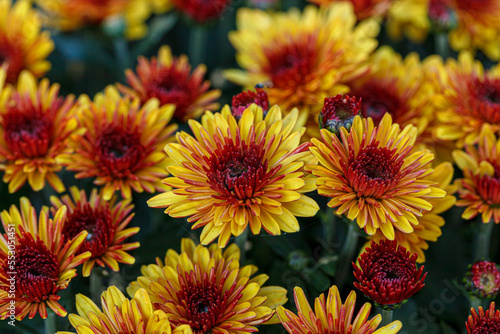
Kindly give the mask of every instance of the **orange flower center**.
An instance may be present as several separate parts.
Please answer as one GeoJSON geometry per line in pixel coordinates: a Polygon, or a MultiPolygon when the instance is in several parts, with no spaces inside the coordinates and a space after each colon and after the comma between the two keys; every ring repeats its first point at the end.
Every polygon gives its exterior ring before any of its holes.
{"type": "Polygon", "coordinates": [[[23,56],[20,49],[10,42],[7,39],[5,35],[0,36],[0,67],[6,64],[7,66],[7,76],[6,81],[9,83],[15,83],[18,77],[24,66],[23,61],[23,56]]]}
{"type": "Polygon", "coordinates": [[[357,157],[354,157],[354,152],[351,150],[345,173],[348,181],[353,190],[357,192],[358,197],[370,197],[379,198],[387,191],[395,187],[404,175],[401,171],[401,167],[404,161],[403,156],[395,153],[395,149],[391,150],[385,147],[380,148],[376,142],[365,147],[360,150],[357,157]]]}
{"type": "Polygon", "coordinates": [[[16,248],[17,261],[15,265],[15,272],[17,272],[16,291],[16,295],[22,299],[29,302],[41,302],[48,299],[49,296],[55,294],[59,289],[56,284],[59,276],[59,266],[56,255],[48,249],[41,240],[34,241],[31,236],[20,241],[20,245],[16,248]]]}
{"type": "MultiPolygon", "coordinates": [[[[13,106],[9,106],[7,113],[3,115],[4,138],[10,150],[15,158],[35,158],[45,156],[52,142],[53,122],[47,113],[43,112],[40,107],[35,107],[30,100],[14,98],[17,103],[13,106]]],[[[59,104],[55,103],[51,108],[57,109],[59,104]]]]}
{"type": "Polygon", "coordinates": [[[99,257],[107,251],[114,238],[116,227],[113,222],[111,217],[111,213],[107,205],[99,208],[92,208],[88,203],[84,205],[79,204],[75,210],[68,215],[64,227],[63,234],[67,239],[71,239],[75,237],[81,232],[85,230],[88,234],[79,251],[79,254],[89,250],[94,258],[99,257]]]}
{"type": "Polygon", "coordinates": [[[147,153],[140,143],[140,136],[136,131],[123,129],[114,125],[110,125],[101,132],[96,141],[96,146],[95,151],[99,158],[98,166],[102,170],[116,178],[126,177],[138,168],[139,164],[147,153]]]}

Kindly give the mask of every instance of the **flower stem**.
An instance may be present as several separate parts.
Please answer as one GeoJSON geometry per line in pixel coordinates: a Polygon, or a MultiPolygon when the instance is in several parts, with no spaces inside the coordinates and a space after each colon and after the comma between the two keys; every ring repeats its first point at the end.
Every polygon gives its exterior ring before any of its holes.
{"type": "Polygon", "coordinates": [[[435,44],[435,51],[436,53],[446,59],[449,55],[449,53],[448,36],[446,32],[440,32],[435,34],[434,42],[435,44]]]}
{"type": "Polygon", "coordinates": [[[337,278],[337,285],[340,289],[344,285],[349,272],[349,268],[351,267],[351,262],[353,259],[354,254],[357,245],[358,235],[355,229],[354,223],[345,219],[347,223],[348,228],[345,240],[340,254],[339,261],[336,274],[337,278]]]}
{"type": "Polygon", "coordinates": [[[323,225],[324,234],[324,238],[328,245],[331,245],[334,241],[335,230],[336,230],[334,210],[333,208],[327,207],[323,214],[322,212],[321,219],[321,221],[323,225]]]}
{"type": "Polygon", "coordinates": [[[130,67],[130,54],[127,41],[124,37],[120,37],[118,38],[113,38],[112,42],[117,62],[117,67],[119,71],[120,80],[124,79],[125,75],[124,73],[126,69],[130,67]]]}
{"type": "Polygon", "coordinates": [[[45,334],[52,334],[56,333],[57,330],[56,325],[56,315],[53,311],[48,309],[48,317],[44,320],[45,334]]]}
{"type": "Polygon", "coordinates": [[[248,240],[249,232],[250,227],[247,227],[240,235],[236,237],[235,242],[239,248],[240,250],[240,263],[244,261],[246,258],[246,244],[248,240]]]}
{"type": "Polygon", "coordinates": [[[480,222],[479,230],[476,235],[475,259],[473,260],[488,259],[489,257],[490,243],[492,231],[495,222],[491,221],[487,223],[480,222]]]}
{"type": "Polygon", "coordinates": [[[387,325],[391,323],[393,321],[394,315],[394,310],[388,310],[381,308],[379,308],[379,310],[382,316],[382,320],[381,325],[382,327],[387,325]]]}
{"type": "Polygon", "coordinates": [[[205,27],[201,25],[193,24],[190,30],[189,43],[188,52],[189,60],[190,64],[194,67],[204,62],[205,54],[205,48],[206,44],[207,32],[205,27]]]}
{"type": "Polygon", "coordinates": [[[95,268],[92,272],[89,277],[90,282],[90,292],[91,298],[95,303],[99,303],[101,296],[102,291],[104,291],[103,280],[103,278],[102,273],[100,268],[95,268]]]}

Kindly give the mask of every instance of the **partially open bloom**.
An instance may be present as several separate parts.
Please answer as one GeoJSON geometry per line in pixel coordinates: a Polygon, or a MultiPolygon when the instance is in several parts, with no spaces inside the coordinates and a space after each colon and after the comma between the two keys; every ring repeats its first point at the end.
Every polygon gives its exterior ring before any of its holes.
{"type": "MultiPolygon", "coordinates": [[[[386,14],[394,0],[349,0],[352,4],[356,15],[359,21],[371,17],[382,17],[386,14]]],[[[307,0],[318,5],[325,6],[334,2],[338,2],[340,0],[307,0]]]]}
{"type": "Polygon", "coordinates": [[[227,7],[231,2],[231,0],[213,0],[209,1],[203,0],[172,0],[174,7],[179,11],[184,14],[191,19],[198,23],[203,23],[210,20],[217,19],[221,19],[227,7]]]}
{"type": "Polygon", "coordinates": [[[482,260],[476,262],[469,267],[464,280],[467,288],[473,295],[479,298],[495,298],[500,289],[500,267],[495,263],[490,261],[482,260]]]}
{"type": "Polygon", "coordinates": [[[463,172],[463,178],[456,180],[460,197],[456,205],[462,207],[467,207],[462,216],[463,218],[469,220],[481,214],[483,223],[489,223],[492,221],[499,225],[500,221],[500,139],[497,138],[489,125],[485,125],[482,130],[478,141],[478,145],[465,145],[465,151],[457,150],[453,151],[453,156],[458,166],[463,172]]]}
{"type": "Polygon", "coordinates": [[[358,282],[353,282],[354,286],[381,307],[389,309],[396,309],[407,299],[412,296],[424,286],[427,273],[423,274],[424,267],[417,268],[416,264],[417,254],[410,254],[403,246],[398,246],[396,241],[383,240],[378,244],[372,241],[370,247],[366,248],[358,259],[359,263],[359,267],[354,262],[354,275],[358,282]]]}
{"type": "Polygon", "coordinates": [[[115,271],[119,270],[119,263],[133,264],[136,260],[126,252],[138,248],[140,242],[124,243],[125,239],[139,232],[139,227],[126,228],[133,217],[131,213],[133,206],[130,199],[117,202],[116,197],[107,203],[94,188],[88,198],[84,190],[80,190],[75,187],[70,187],[71,196],[65,195],[60,198],[54,196],[50,198],[52,206],[51,210],[54,214],[61,206],[66,206],[68,211],[62,232],[66,238],[70,239],[82,232],[87,230],[88,234],[79,252],[89,251],[92,255],[90,259],[83,264],[83,276],[89,276],[95,264],[108,267],[115,271]]]}
{"type": "Polygon", "coordinates": [[[348,92],[345,83],[361,76],[367,72],[365,61],[377,45],[376,37],[379,30],[378,24],[373,20],[366,20],[358,24],[351,5],[345,1],[323,7],[307,6],[302,13],[296,8],[286,12],[269,13],[261,10],[240,9],[237,14],[237,31],[230,32],[229,38],[237,52],[237,59],[243,70],[227,70],[226,75],[231,81],[249,88],[259,83],[269,81],[273,86],[267,89],[271,105],[276,104],[287,111],[295,107],[300,108],[302,121],[309,119],[308,131],[317,132],[317,119],[325,98],[348,92]]]}
{"type": "Polygon", "coordinates": [[[254,234],[259,234],[262,228],[273,236],[285,232],[296,232],[300,229],[296,216],[314,216],[319,209],[315,201],[302,193],[314,190],[314,178],[304,177],[303,164],[316,162],[308,150],[309,143],[300,144],[301,132],[293,132],[298,116],[297,109],[282,119],[281,110],[276,106],[271,108],[264,119],[262,109],[253,104],[243,114],[240,120],[236,121],[228,106],[224,107],[221,113],[212,114],[208,112],[203,116],[201,124],[191,119],[189,123],[195,137],[183,132],[177,134],[177,143],[168,144],[164,149],[173,162],[167,169],[173,176],[162,181],[175,189],[168,192],[160,194],[148,201],[150,207],[166,207],[165,213],[173,217],[189,217],[188,222],[194,222],[193,229],[204,227],[201,236],[201,244],[209,244],[219,236],[219,246],[224,247],[232,235],[239,236],[248,226],[254,234]]]}
{"type": "Polygon", "coordinates": [[[370,235],[375,234],[379,228],[384,236],[391,240],[395,239],[395,228],[404,233],[414,232],[414,226],[419,224],[418,218],[432,209],[431,199],[444,197],[446,193],[428,178],[433,172],[429,165],[434,158],[433,154],[427,151],[419,151],[411,152],[416,139],[417,129],[410,125],[401,130],[398,124],[393,124],[391,115],[387,113],[383,117],[379,125],[375,127],[372,118],[364,119],[357,115],[349,132],[343,127],[339,137],[324,129],[321,130],[321,140],[313,138],[310,150],[319,161],[320,165],[306,166],[306,170],[310,171],[317,177],[318,194],[332,198],[328,203],[329,207],[337,208],[336,214],[345,214],[349,220],[353,220],[370,235]]]}
{"type": "Polygon", "coordinates": [[[360,115],[361,104],[361,100],[358,100],[356,96],[349,97],[349,95],[343,96],[339,94],[334,97],[329,97],[325,98],[324,105],[322,110],[319,115],[319,124],[320,128],[328,130],[336,135],[340,135],[340,128],[344,127],[346,130],[350,130],[355,116],[360,115]]]}
{"type": "Polygon", "coordinates": [[[142,105],[139,100],[121,96],[114,87],[110,86],[105,89],[104,94],[100,93],[96,95],[93,102],[86,97],[81,98],[82,107],[79,116],[80,126],[88,131],[83,134],[73,137],[71,143],[75,150],[73,154],[60,155],[58,161],[69,170],[76,172],[76,178],[94,178],[94,184],[103,186],[103,200],[110,200],[116,190],[120,190],[123,198],[131,198],[132,190],[139,193],[145,191],[151,193],[164,188],[160,180],[166,176],[163,148],[177,128],[176,124],[168,125],[175,110],[172,105],[159,106],[158,100],[153,99],[142,105]]]}
{"type": "MultiPolygon", "coordinates": [[[[134,298],[130,300],[126,298],[118,288],[112,286],[102,293],[101,298],[102,310],[89,298],[81,294],[76,295],[76,302],[78,314],[70,314],[69,319],[78,334],[87,334],[91,333],[98,334],[132,333],[137,334],[193,334],[188,325],[183,325],[176,328],[172,329],[166,314],[160,310],[154,310],[148,294],[144,289],[140,289],[134,294],[134,298]]],[[[57,332],[57,334],[75,334],[68,332],[57,332]]]]}
{"type": "Polygon", "coordinates": [[[500,134],[500,63],[486,71],[478,60],[474,60],[470,53],[460,53],[458,60],[448,59],[444,65],[435,62],[433,70],[440,79],[440,91],[436,99],[438,123],[435,132],[438,139],[454,142],[461,149],[465,144],[473,144],[477,143],[482,125],[488,123],[497,135],[500,134]]]}
{"type": "Polygon", "coordinates": [[[261,88],[256,88],[255,91],[250,90],[244,91],[232,97],[232,101],[231,110],[234,117],[238,120],[240,119],[246,109],[252,104],[256,104],[261,107],[265,115],[269,109],[269,101],[267,92],[261,88]]]}
{"type": "Polygon", "coordinates": [[[36,0],[36,3],[45,11],[47,24],[63,31],[70,31],[86,27],[90,27],[103,25],[115,26],[124,31],[122,32],[128,39],[138,39],[143,37],[147,31],[147,26],[145,22],[150,17],[151,7],[149,1],[139,0],[105,0],[101,1],[89,0],[36,0]]]}
{"type": "Polygon", "coordinates": [[[500,310],[495,310],[495,302],[491,302],[488,310],[484,311],[480,305],[477,312],[474,308],[471,308],[471,315],[469,315],[466,325],[467,333],[470,334],[500,333],[500,310]]]}
{"type": "Polygon", "coordinates": [[[371,307],[370,303],[365,303],[353,321],[354,311],[356,300],[356,293],[352,290],[343,304],[337,287],[334,285],[329,290],[326,300],[324,294],[315,299],[314,308],[314,312],[307,300],[303,291],[299,286],[294,289],[294,299],[298,312],[298,316],[281,306],[278,307],[277,313],[281,323],[290,334],[316,334],[333,333],[374,334],[397,334],[402,327],[401,321],[395,321],[381,328],[377,329],[383,318],[378,314],[368,321],[370,313],[371,307]]]}
{"type": "Polygon", "coordinates": [[[258,269],[254,265],[240,266],[240,251],[237,245],[233,244],[223,251],[214,243],[208,248],[200,245],[196,246],[191,239],[182,239],[180,254],[171,249],[167,251],[164,261],[157,258],[156,263],[141,268],[142,275],[127,288],[129,295],[133,295],[140,287],[146,289],[156,309],[160,309],[164,311],[174,327],[185,324],[190,326],[195,334],[210,333],[227,333],[231,334],[257,332],[256,326],[269,320],[272,316],[276,307],[286,302],[286,290],[275,286],[261,287],[269,279],[265,273],[252,277],[258,269]]]}
{"type": "MultiPolygon", "coordinates": [[[[433,208],[429,212],[425,212],[422,216],[418,218],[419,224],[413,227],[414,231],[410,233],[403,233],[395,228],[395,239],[397,243],[405,248],[411,253],[415,253],[418,255],[417,262],[421,263],[425,262],[425,256],[424,251],[429,248],[428,242],[436,242],[438,238],[442,233],[441,228],[445,223],[444,218],[439,215],[454,206],[456,199],[454,195],[457,189],[457,185],[451,184],[453,177],[454,169],[450,162],[444,162],[434,168],[434,173],[426,178],[429,180],[436,183],[438,187],[446,191],[447,194],[441,198],[428,199],[433,208]]],[[[367,247],[373,239],[377,244],[382,240],[386,239],[380,229],[376,233],[368,238],[367,247]]]]}
{"type": "Polygon", "coordinates": [[[6,80],[9,83],[15,83],[23,69],[32,73],[36,77],[41,77],[50,69],[51,65],[46,58],[54,48],[54,44],[48,32],[41,32],[41,22],[39,14],[33,9],[29,0],[17,0],[13,5],[11,0],[0,0],[0,67],[5,66],[7,71],[6,80]]]}
{"type": "Polygon", "coordinates": [[[139,98],[142,105],[152,98],[157,98],[162,106],[169,104],[175,105],[175,110],[174,117],[179,120],[186,121],[190,119],[197,118],[206,110],[216,110],[219,106],[215,101],[221,94],[220,90],[209,90],[210,84],[208,80],[204,81],[206,70],[205,65],[198,65],[192,73],[187,56],[173,57],[169,46],[162,46],[158,53],[158,57],[153,57],[149,60],[141,56],[138,60],[138,65],[136,69],[136,73],[129,69],[126,70],[127,82],[131,88],[118,84],[120,91],[128,96],[139,98]]]}
{"type": "Polygon", "coordinates": [[[0,68],[0,170],[6,171],[2,180],[8,184],[9,192],[13,193],[20,189],[27,181],[35,192],[44,189],[46,180],[58,193],[64,191],[65,187],[56,173],[63,168],[56,160],[59,156],[73,151],[67,146],[71,136],[80,132],[75,115],[74,96],[69,96],[65,98],[59,96],[59,84],[50,85],[48,79],[43,79],[39,84],[31,73],[26,71],[21,73],[16,87],[9,85],[4,87],[5,72],[0,68]]]}
{"type": "Polygon", "coordinates": [[[15,305],[14,314],[19,321],[28,316],[31,320],[38,312],[43,319],[47,318],[47,306],[63,318],[68,312],[57,302],[60,298],[58,292],[67,288],[71,279],[77,275],[75,268],[89,259],[91,253],[85,252],[77,255],[80,247],[87,236],[87,232],[83,231],[71,239],[65,238],[62,233],[63,224],[66,218],[66,207],[61,207],[56,213],[53,219],[49,219],[46,207],[41,211],[37,221],[35,210],[27,198],[22,197],[20,201],[20,210],[14,205],[0,214],[5,233],[0,236],[0,316],[2,320],[10,316],[8,309],[13,301],[15,305]],[[15,289],[11,289],[12,277],[15,281],[15,289]],[[9,257],[13,255],[16,257],[14,265],[9,257]],[[9,296],[13,293],[14,297],[9,296]]]}

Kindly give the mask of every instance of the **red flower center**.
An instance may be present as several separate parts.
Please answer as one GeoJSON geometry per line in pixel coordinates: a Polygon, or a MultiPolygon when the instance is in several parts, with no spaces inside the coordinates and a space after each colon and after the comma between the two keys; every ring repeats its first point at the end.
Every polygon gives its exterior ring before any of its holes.
{"type": "Polygon", "coordinates": [[[63,234],[67,239],[71,239],[75,237],[81,232],[85,230],[88,234],[79,251],[79,254],[89,250],[92,254],[92,258],[100,257],[107,251],[113,240],[116,228],[113,223],[111,216],[111,213],[108,206],[97,208],[92,208],[88,203],[84,205],[78,205],[76,209],[68,215],[64,227],[63,234]]]}
{"type": "Polygon", "coordinates": [[[26,301],[33,302],[41,302],[47,299],[51,295],[55,294],[59,290],[56,284],[59,276],[59,266],[56,255],[48,249],[41,240],[34,241],[30,235],[29,237],[21,240],[20,245],[16,248],[17,261],[15,265],[15,271],[17,272],[16,291],[16,295],[26,301]]]}
{"type": "MultiPolygon", "coordinates": [[[[15,99],[17,103],[15,106],[8,107],[7,113],[3,115],[4,138],[10,150],[15,158],[33,158],[45,156],[51,144],[51,138],[53,130],[53,122],[49,113],[45,113],[33,105],[31,100],[19,99],[15,99]]],[[[51,108],[57,110],[59,104],[55,103],[51,108]]]]}
{"type": "Polygon", "coordinates": [[[189,16],[194,20],[199,22],[203,22],[211,19],[220,18],[231,0],[209,0],[211,1],[203,0],[174,0],[173,2],[175,7],[182,12],[186,13],[189,16]]]}
{"type": "Polygon", "coordinates": [[[7,74],[6,81],[9,83],[15,83],[18,77],[24,66],[24,58],[20,49],[10,42],[9,42],[4,34],[0,38],[0,67],[5,64],[7,64],[7,74]]]}
{"type": "Polygon", "coordinates": [[[315,36],[304,36],[298,41],[282,45],[281,39],[275,43],[272,43],[272,48],[264,51],[267,56],[268,64],[264,69],[270,76],[274,87],[281,88],[295,88],[306,84],[311,80],[311,76],[314,72],[317,57],[315,36]],[[280,48],[275,46],[280,44],[280,48]]]}
{"type": "Polygon", "coordinates": [[[361,110],[362,117],[371,117],[376,125],[378,125],[385,114],[390,113],[395,123],[403,123],[406,117],[408,119],[408,107],[399,95],[396,89],[396,83],[393,81],[373,80],[368,81],[361,87],[357,89],[353,89],[352,93],[362,99],[361,110]]]}
{"type": "Polygon", "coordinates": [[[376,145],[379,143],[374,143],[360,150],[357,157],[354,157],[354,153],[351,149],[347,166],[347,170],[345,173],[348,181],[353,190],[357,192],[359,197],[373,197],[378,198],[383,195],[385,191],[394,188],[404,175],[400,170],[404,162],[404,154],[397,154],[395,149],[391,150],[385,147],[381,148],[376,145]]]}
{"type": "Polygon", "coordinates": [[[477,79],[471,80],[469,79],[467,83],[466,101],[461,101],[464,97],[456,97],[459,99],[458,104],[460,107],[455,109],[461,114],[480,120],[485,123],[495,124],[500,123],[500,79],[492,79],[486,78],[485,80],[481,80],[477,79]]]}
{"type": "Polygon", "coordinates": [[[473,329],[472,330],[471,334],[489,334],[489,333],[493,334],[500,333],[500,319],[496,318],[491,319],[483,318],[482,318],[475,324],[473,329]]]}
{"type": "Polygon", "coordinates": [[[223,147],[220,143],[211,157],[205,158],[207,167],[203,167],[208,177],[208,182],[212,189],[216,191],[219,195],[214,197],[225,201],[229,201],[236,204],[259,195],[259,191],[266,185],[276,180],[270,179],[280,167],[278,166],[267,172],[268,164],[267,160],[263,161],[264,153],[263,145],[258,144],[250,139],[250,143],[242,141],[238,137],[235,143],[231,138],[226,138],[223,147]]]}
{"type": "Polygon", "coordinates": [[[139,164],[147,153],[140,143],[140,136],[134,130],[127,130],[114,125],[110,125],[101,132],[96,141],[96,152],[99,157],[99,168],[107,172],[108,174],[118,178],[126,177],[140,167],[139,164]]]}
{"type": "Polygon", "coordinates": [[[264,113],[268,112],[269,107],[269,103],[268,96],[266,91],[260,88],[256,88],[256,92],[249,90],[245,91],[233,96],[232,101],[232,108],[231,108],[233,116],[238,120],[240,119],[244,111],[251,105],[255,103],[263,109],[264,113]]]}

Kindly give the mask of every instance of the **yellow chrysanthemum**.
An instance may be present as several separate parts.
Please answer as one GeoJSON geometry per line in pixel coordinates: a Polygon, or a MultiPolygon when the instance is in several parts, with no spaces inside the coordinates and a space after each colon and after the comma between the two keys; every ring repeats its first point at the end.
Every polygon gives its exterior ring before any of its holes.
{"type": "Polygon", "coordinates": [[[59,96],[59,84],[50,85],[48,79],[43,79],[39,84],[30,72],[24,71],[20,74],[17,87],[11,85],[3,86],[6,72],[0,68],[0,170],[6,171],[2,180],[8,184],[9,192],[13,193],[20,189],[27,181],[35,192],[44,189],[46,180],[56,192],[62,192],[65,188],[57,173],[63,168],[55,159],[72,151],[68,145],[71,136],[81,132],[78,128],[78,121],[74,118],[75,112],[74,96],[69,96],[65,98],[59,96]]]}
{"type": "Polygon", "coordinates": [[[46,12],[46,18],[48,26],[53,26],[63,31],[69,31],[78,29],[87,26],[97,26],[106,23],[117,26],[121,24],[125,25],[124,35],[129,39],[138,39],[143,37],[147,31],[147,26],[145,22],[149,17],[151,13],[151,5],[149,0],[104,0],[100,1],[90,0],[35,0],[38,5],[46,12]]]}
{"type": "Polygon", "coordinates": [[[286,290],[275,286],[261,287],[268,279],[267,275],[261,274],[251,278],[258,269],[252,265],[240,267],[240,251],[237,245],[233,244],[223,251],[214,243],[208,248],[200,245],[196,246],[191,239],[183,239],[181,243],[181,250],[180,254],[171,249],[167,251],[164,262],[157,258],[156,265],[152,264],[141,268],[142,275],[126,289],[131,296],[140,288],[144,288],[150,296],[155,308],[163,310],[174,327],[184,324],[189,325],[195,334],[212,333],[240,334],[258,331],[255,326],[270,320],[276,307],[286,302],[286,290]]]}
{"type": "Polygon", "coordinates": [[[103,198],[108,201],[116,191],[120,191],[123,198],[131,198],[132,190],[139,193],[145,191],[150,193],[167,188],[160,182],[167,174],[165,170],[165,155],[162,150],[178,127],[174,124],[169,124],[175,109],[171,104],[160,107],[157,99],[151,99],[142,106],[139,100],[121,96],[115,87],[110,86],[105,89],[104,94],[100,93],[96,95],[92,103],[86,95],[80,99],[81,103],[80,112],[78,116],[81,128],[87,129],[85,133],[73,137],[70,143],[75,150],[73,154],[66,154],[58,157],[58,161],[69,170],[76,172],[76,178],[94,178],[94,185],[103,186],[103,198]]]}
{"type": "MultiPolygon", "coordinates": [[[[355,13],[358,19],[361,20],[372,17],[383,17],[387,12],[391,5],[394,0],[346,0],[352,3],[355,13]]],[[[307,0],[321,6],[326,6],[332,3],[340,1],[347,1],[345,0],[307,0]]]]}
{"type": "Polygon", "coordinates": [[[129,69],[126,70],[127,83],[131,86],[128,87],[118,84],[120,91],[129,96],[139,98],[143,104],[152,98],[157,98],[162,106],[166,104],[171,104],[175,105],[175,109],[174,118],[186,122],[190,119],[197,118],[206,110],[214,110],[219,108],[219,104],[215,102],[222,92],[219,90],[209,90],[210,84],[209,80],[204,81],[206,70],[206,65],[198,65],[191,73],[191,66],[189,65],[187,56],[173,57],[169,46],[163,46],[159,49],[158,57],[152,57],[150,61],[143,57],[139,57],[136,73],[129,69]]]}
{"type": "MultiPolygon", "coordinates": [[[[453,176],[453,167],[450,162],[445,162],[435,167],[433,174],[426,178],[435,183],[440,188],[446,191],[447,195],[441,198],[428,199],[433,208],[429,212],[425,212],[422,216],[418,218],[419,224],[413,227],[414,231],[410,233],[404,233],[395,229],[395,239],[398,244],[406,248],[411,254],[415,253],[418,255],[417,262],[421,263],[425,262],[425,257],[424,250],[427,250],[429,246],[428,241],[436,242],[441,233],[441,227],[445,224],[445,220],[438,214],[445,212],[455,204],[456,199],[453,195],[456,191],[457,187],[451,183],[453,176]]],[[[367,248],[372,240],[378,244],[381,240],[386,239],[383,233],[379,229],[375,234],[369,238],[365,246],[367,248]]]]}
{"type": "Polygon", "coordinates": [[[6,65],[7,71],[6,81],[10,83],[15,83],[22,70],[27,70],[32,73],[35,77],[41,77],[50,69],[51,65],[46,58],[54,48],[54,44],[48,32],[41,32],[41,21],[38,13],[32,9],[31,0],[17,0],[13,5],[11,0],[0,0],[0,65],[6,65]]]}
{"type": "MultiPolygon", "coordinates": [[[[69,319],[78,334],[112,334],[123,333],[146,334],[193,334],[192,330],[186,324],[173,329],[166,314],[160,310],[154,310],[148,294],[144,289],[140,289],[134,294],[134,298],[130,300],[126,298],[120,290],[114,286],[112,286],[102,293],[101,298],[102,310],[89,298],[81,294],[76,295],[76,306],[79,315],[73,314],[69,314],[69,319]]],[[[75,334],[71,332],[62,332],[60,331],[56,334],[75,334]]]]}
{"type": "Polygon", "coordinates": [[[59,291],[66,289],[72,278],[76,276],[76,267],[88,260],[91,254],[87,252],[77,255],[81,245],[87,236],[87,232],[83,231],[72,239],[63,237],[62,230],[67,211],[66,207],[61,207],[55,214],[53,219],[48,219],[48,208],[44,207],[40,213],[38,220],[34,209],[27,198],[22,197],[20,201],[20,211],[16,206],[12,205],[9,211],[5,210],[0,214],[5,233],[0,236],[0,314],[1,320],[13,316],[20,321],[27,316],[31,319],[35,317],[38,312],[44,320],[48,316],[47,307],[51,309],[58,315],[62,317],[66,316],[67,312],[57,301],[62,297],[58,296],[59,291]],[[13,256],[16,261],[11,261],[13,256]],[[11,309],[13,303],[15,308],[11,309]]]}
{"type": "Polygon", "coordinates": [[[423,42],[427,36],[431,26],[428,17],[428,0],[398,0],[393,3],[387,14],[387,32],[390,37],[396,40],[400,40],[404,36],[406,36],[412,40],[419,43],[423,42]]]}
{"type": "Polygon", "coordinates": [[[157,196],[148,201],[150,207],[166,207],[165,213],[173,217],[189,217],[188,222],[194,222],[193,229],[204,227],[201,236],[201,244],[209,244],[219,236],[219,246],[224,247],[232,235],[238,236],[249,226],[253,234],[259,234],[262,228],[273,236],[285,232],[296,232],[300,229],[296,216],[314,216],[319,209],[316,202],[302,193],[314,190],[314,178],[304,177],[303,166],[315,162],[314,158],[308,151],[309,143],[300,144],[301,132],[294,132],[293,128],[297,122],[298,114],[296,108],[283,119],[279,106],[273,106],[264,119],[261,107],[253,105],[244,111],[238,122],[232,114],[229,107],[225,106],[221,113],[214,114],[207,112],[202,118],[201,124],[193,120],[188,123],[195,137],[183,132],[177,133],[177,143],[168,144],[165,148],[166,153],[173,161],[167,169],[173,176],[162,181],[175,189],[157,196]]]}
{"type": "Polygon", "coordinates": [[[88,231],[88,235],[80,249],[80,253],[90,251],[92,255],[90,259],[83,264],[82,274],[86,277],[90,275],[95,264],[103,267],[107,266],[114,271],[119,271],[119,263],[133,264],[136,259],[126,252],[139,247],[140,242],[124,243],[126,239],[138,233],[140,227],[126,228],[134,216],[131,212],[133,207],[130,199],[118,201],[114,196],[109,202],[104,200],[97,190],[92,188],[89,198],[85,191],[73,186],[70,190],[71,196],[63,195],[60,199],[52,195],[50,199],[52,205],[51,210],[54,214],[61,206],[67,206],[68,212],[62,232],[65,237],[71,239],[82,231],[88,231]]]}
{"type": "Polygon", "coordinates": [[[469,220],[481,214],[483,223],[489,223],[492,219],[496,224],[500,224],[500,140],[492,130],[491,126],[485,125],[481,131],[477,145],[466,145],[464,150],[454,150],[453,156],[458,166],[463,172],[464,178],[458,179],[456,182],[459,188],[460,200],[457,201],[457,206],[466,208],[462,215],[463,218],[469,220]]]}
{"type": "Polygon", "coordinates": [[[437,110],[437,124],[435,128],[435,135],[438,139],[455,143],[458,148],[462,148],[466,144],[476,144],[483,124],[490,124],[495,134],[500,134],[500,64],[487,71],[483,70],[483,65],[468,53],[460,53],[458,60],[448,59],[444,65],[437,57],[429,65],[429,69],[434,72],[439,80],[440,90],[434,100],[437,110]]]}
{"type": "Polygon", "coordinates": [[[379,314],[368,320],[371,308],[371,303],[365,303],[353,321],[354,311],[356,300],[356,293],[352,290],[343,304],[337,287],[334,285],[329,290],[326,300],[324,294],[315,299],[314,312],[307,300],[303,291],[299,286],[294,289],[294,299],[298,312],[298,316],[281,306],[278,307],[277,313],[281,323],[290,334],[313,334],[334,333],[345,334],[349,333],[356,334],[394,334],[399,332],[402,327],[401,321],[395,321],[377,330],[382,318],[379,314]]]}
{"type": "Polygon", "coordinates": [[[428,151],[411,152],[416,139],[417,129],[409,124],[402,131],[398,124],[393,124],[390,114],[385,114],[377,128],[371,118],[365,119],[356,116],[349,132],[344,128],[341,129],[340,138],[325,129],[321,130],[322,141],[315,138],[311,140],[313,145],[310,149],[322,165],[316,166],[306,166],[317,178],[318,194],[332,198],[327,205],[336,209],[338,215],[344,214],[351,220],[356,219],[357,224],[370,235],[375,234],[379,228],[386,238],[395,240],[395,228],[404,233],[414,232],[413,226],[419,225],[418,217],[432,209],[431,199],[444,197],[447,193],[427,178],[434,172],[429,165],[435,156],[428,151]]]}
{"type": "Polygon", "coordinates": [[[228,70],[225,75],[233,82],[248,87],[264,82],[270,82],[271,87],[267,89],[271,105],[277,104],[287,111],[297,106],[301,112],[301,120],[309,120],[312,125],[310,130],[317,132],[317,118],[325,97],[347,92],[346,82],[365,74],[367,69],[364,63],[377,44],[376,37],[379,31],[379,25],[373,20],[366,20],[358,24],[351,3],[339,2],[326,7],[318,8],[312,5],[305,8],[303,12],[293,9],[286,13],[270,13],[260,10],[240,9],[237,14],[237,31],[230,32],[229,38],[237,52],[237,61],[244,70],[228,70]]]}

